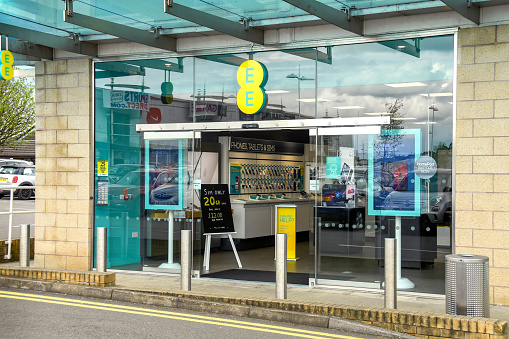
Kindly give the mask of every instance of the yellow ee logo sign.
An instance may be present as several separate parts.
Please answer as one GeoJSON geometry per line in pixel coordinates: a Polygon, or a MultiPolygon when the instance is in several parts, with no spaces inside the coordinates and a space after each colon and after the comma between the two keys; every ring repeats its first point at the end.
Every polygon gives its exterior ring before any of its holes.
{"type": "Polygon", "coordinates": [[[265,107],[267,100],[264,87],[268,78],[268,73],[266,68],[263,64],[253,60],[245,60],[239,67],[237,74],[237,81],[241,88],[237,93],[237,105],[242,112],[246,114],[255,114],[260,112],[265,107]]]}
{"type": "Polygon", "coordinates": [[[10,51],[3,50],[5,51],[1,51],[0,56],[0,61],[1,65],[0,70],[0,78],[6,80],[11,80],[14,74],[13,64],[14,60],[13,55],[10,51]]]}

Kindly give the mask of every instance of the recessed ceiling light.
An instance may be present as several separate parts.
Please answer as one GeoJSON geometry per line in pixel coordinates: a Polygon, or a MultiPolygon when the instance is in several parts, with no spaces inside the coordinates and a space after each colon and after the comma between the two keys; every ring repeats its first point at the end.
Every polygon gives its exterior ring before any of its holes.
{"type": "Polygon", "coordinates": [[[383,85],[395,88],[414,87],[422,87],[427,86],[427,85],[421,82],[410,82],[406,83],[401,83],[385,84],[383,85]]]}
{"type": "Polygon", "coordinates": [[[444,97],[453,96],[453,93],[451,92],[446,92],[442,93],[432,93],[426,94],[424,93],[419,95],[423,96],[428,97],[426,96],[433,97],[444,97]]]}
{"type": "Polygon", "coordinates": [[[364,106],[339,106],[335,107],[332,108],[334,108],[342,110],[353,109],[357,109],[364,108],[364,106]]]}
{"type": "Polygon", "coordinates": [[[407,47],[403,45],[402,45],[396,47],[399,49],[403,49],[407,47]]]}
{"type": "Polygon", "coordinates": [[[290,93],[290,91],[282,90],[266,90],[265,93],[268,94],[277,94],[290,93]]]}
{"type": "Polygon", "coordinates": [[[170,67],[173,65],[170,63],[166,63],[165,66],[170,67]]]}
{"type": "MultiPolygon", "coordinates": [[[[316,99],[296,99],[294,100],[306,103],[311,103],[315,102],[315,100],[316,99]]],[[[318,98],[316,101],[320,102],[325,102],[332,101],[327,99],[322,98],[318,98]]]]}

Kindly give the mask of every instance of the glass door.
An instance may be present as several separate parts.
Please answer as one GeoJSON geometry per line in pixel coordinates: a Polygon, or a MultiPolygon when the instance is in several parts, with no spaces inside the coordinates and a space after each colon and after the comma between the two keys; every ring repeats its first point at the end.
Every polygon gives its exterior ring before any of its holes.
{"type": "Polygon", "coordinates": [[[377,258],[376,232],[380,230],[376,226],[375,216],[368,216],[367,194],[368,186],[368,152],[369,136],[363,133],[369,133],[369,127],[364,127],[367,131],[359,130],[360,134],[344,134],[338,133],[338,128],[318,128],[310,131],[311,152],[314,157],[314,162],[310,170],[310,190],[314,195],[315,265],[314,269],[315,283],[319,285],[337,285],[370,288],[380,288],[381,267],[377,258]]]}
{"type": "MultiPolygon", "coordinates": [[[[196,131],[176,132],[144,132],[144,197],[142,205],[143,213],[141,225],[142,233],[142,243],[141,250],[143,261],[143,270],[176,273],[180,273],[180,236],[181,230],[193,230],[193,248],[200,248],[201,244],[200,237],[201,224],[200,217],[196,210],[199,205],[199,194],[201,178],[201,133],[196,131]]],[[[199,266],[200,257],[194,259],[193,269],[199,266]]]]}

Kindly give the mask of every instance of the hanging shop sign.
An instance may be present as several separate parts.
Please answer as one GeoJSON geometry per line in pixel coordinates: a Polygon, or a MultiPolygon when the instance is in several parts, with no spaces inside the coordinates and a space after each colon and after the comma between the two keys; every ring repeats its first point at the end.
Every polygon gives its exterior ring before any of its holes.
{"type": "Polygon", "coordinates": [[[422,179],[429,179],[435,175],[437,171],[437,164],[435,160],[431,157],[427,156],[420,156],[415,162],[415,174],[421,178],[422,179]]]}
{"type": "Polygon", "coordinates": [[[232,137],[230,141],[230,151],[241,152],[259,153],[274,154],[285,154],[302,155],[304,152],[304,145],[302,144],[289,142],[269,140],[255,139],[242,138],[232,137]]]}
{"type": "Polygon", "coordinates": [[[420,179],[415,172],[415,163],[421,152],[420,143],[421,138],[419,129],[396,129],[392,130],[385,130],[379,135],[370,135],[368,155],[368,215],[397,216],[421,216],[421,205],[424,201],[421,197],[420,179]]]}
{"type": "Polygon", "coordinates": [[[201,196],[200,198],[204,231],[205,234],[229,233],[235,233],[229,194],[227,184],[202,184],[201,189],[201,196]]]}
{"type": "Polygon", "coordinates": [[[237,73],[237,81],[240,87],[239,91],[237,93],[237,105],[240,110],[241,111],[246,114],[256,114],[263,110],[267,102],[267,96],[264,87],[268,79],[268,72],[266,68],[262,63],[252,60],[245,60],[239,67],[237,73]]]}
{"type": "Polygon", "coordinates": [[[149,110],[149,94],[131,91],[113,90],[107,89],[103,89],[103,106],[107,108],[129,109],[144,110],[149,110]]]}
{"type": "Polygon", "coordinates": [[[173,84],[170,82],[163,82],[161,85],[161,102],[164,104],[171,104],[173,101],[173,84]]]}
{"type": "Polygon", "coordinates": [[[14,74],[14,70],[13,66],[14,60],[13,54],[10,51],[4,50],[0,52],[0,78],[4,80],[10,80],[13,78],[14,74]]]}

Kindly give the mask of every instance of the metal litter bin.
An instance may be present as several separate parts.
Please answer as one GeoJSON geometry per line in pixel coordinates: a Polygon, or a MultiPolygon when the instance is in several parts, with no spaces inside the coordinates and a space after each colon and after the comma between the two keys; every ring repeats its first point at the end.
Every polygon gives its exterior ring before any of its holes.
{"type": "Polygon", "coordinates": [[[453,254],[445,256],[445,270],[446,314],[473,316],[482,317],[489,317],[489,258],[485,256],[464,254],[453,254]]]}

